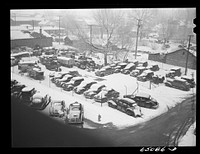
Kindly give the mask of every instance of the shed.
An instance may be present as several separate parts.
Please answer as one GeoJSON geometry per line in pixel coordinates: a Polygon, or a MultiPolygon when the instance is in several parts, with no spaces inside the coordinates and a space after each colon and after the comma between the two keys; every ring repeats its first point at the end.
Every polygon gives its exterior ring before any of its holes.
{"type": "Polygon", "coordinates": [[[188,62],[187,64],[188,68],[192,69],[196,69],[196,55],[185,49],[182,49],[178,48],[180,49],[176,50],[170,52],[166,54],[166,63],[172,65],[183,67],[187,66],[186,65],[187,53],[188,55],[188,62]]]}

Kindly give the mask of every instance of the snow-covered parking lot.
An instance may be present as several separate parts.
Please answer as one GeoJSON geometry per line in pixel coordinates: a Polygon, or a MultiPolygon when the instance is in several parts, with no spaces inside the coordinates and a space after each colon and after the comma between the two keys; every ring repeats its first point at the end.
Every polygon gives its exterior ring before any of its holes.
{"type": "MultiPolygon", "coordinates": [[[[151,89],[149,89],[149,82],[138,82],[139,88],[139,92],[145,92],[149,94],[159,102],[159,108],[154,110],[155,109],[140,108],[143,114],[142,118],[135,118],[128,115],[117,110],[110,108],[105,102],[102,106],[98,103],[93,100],[88,100],[82,95],[78,95],[70,91],[70,92],[63,91],[62,89],[55,86],[49,79],[48,75],[50,71],[46,70],[44,66],[41,67],[45,72],[45,80],[40,82],[31,78],[17,74],[17,68],[11,69],[11,78],[15,79],[24,84],[28,86],[35,86],[36,90],[43,91],[50,95],[53,99],[64,100],[67,107],[75,101],[77,101],[83,104],[85,110],[84,114],[85,118],[90,120],[96,123],[106,124],[107,123],[111,123],[118,128],[121,129],[125,127],[132,126],[142,122],[145,122],[165,112],[170,108],[175,106],[178,102],[179,103],[187,97],[191,96],[195,91],[196,93],[196,88],[187,92],[165,86],[163,83],[158,86],[151,86],[151,89]],[[98,121],[98,117],[99,113],[101,116],[101,121],[98,121]]],[[[103,83],[108,87],[111,87],[120,92],[121,97],[126,94],[132,94],[136,90],[137,86],[137,79],[128,75],[120,74],[122,73],[118,73],[103,77],[101,81],[97,81],[103,83]]],[[[84,77],[93,80],[97,78],[94,74],[94,72],[88,72],[75,67],[71,69],[75,69],[84,77]]],[[[49,109],[48,111],[49,105],[47,108],[42,112],[49,116],[49,109]]],[[[62,72],[70,69],[62,66],[62,72]]]]}

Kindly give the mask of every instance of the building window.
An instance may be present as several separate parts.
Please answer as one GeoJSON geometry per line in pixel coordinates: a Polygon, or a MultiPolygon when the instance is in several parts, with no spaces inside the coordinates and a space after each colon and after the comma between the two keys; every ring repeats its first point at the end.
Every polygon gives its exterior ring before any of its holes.
{"type": "Polygon", "coordinates": [[[186,52],[181,53],[184,55],[185,53],[186,52]]]}

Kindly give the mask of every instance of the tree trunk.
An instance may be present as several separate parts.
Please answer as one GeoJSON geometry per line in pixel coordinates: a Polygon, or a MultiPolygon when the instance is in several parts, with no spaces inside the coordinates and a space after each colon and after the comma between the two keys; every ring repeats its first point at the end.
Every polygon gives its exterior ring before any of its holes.
{"type": "Polygon", "coordinates": [[[107,63],[107,53],[104,53],[104,64],[106,67],[107,63]]]}

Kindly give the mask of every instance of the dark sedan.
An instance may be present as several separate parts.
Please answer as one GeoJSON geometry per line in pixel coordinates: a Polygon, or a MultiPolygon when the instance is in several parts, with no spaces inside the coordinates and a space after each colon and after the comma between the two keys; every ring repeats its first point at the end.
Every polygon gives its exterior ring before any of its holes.
{"type": "Polygon", "coordinates": [[[134,100],[138,105],[138,106],[152,109],[157,109],[159,106],[158,101],[151,97],[151,95],[144,93],[138,92],[140,93],[138,93],[135,95],[125,95],[122,97],[127,98],[134,100]]]}

